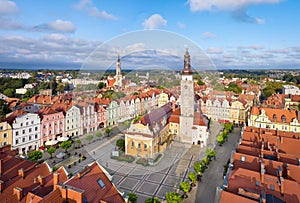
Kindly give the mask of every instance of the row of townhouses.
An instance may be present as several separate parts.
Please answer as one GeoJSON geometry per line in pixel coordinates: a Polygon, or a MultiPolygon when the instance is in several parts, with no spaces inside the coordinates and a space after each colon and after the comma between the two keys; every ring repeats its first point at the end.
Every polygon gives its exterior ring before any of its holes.
{"type": "Polygon", "coordinates": [[[112,126],[118,123],[137,117],[157,108],[159,102],[161,104],[169,102],[169,99],[165,100],[165,93],[155,89],[151,89],[138,95],[130,96],[126,96],[116,101],[108,99],[87,97],[82,101],[76,101],[71,98],[67,98],[41,95],[32,97],[26,104],[22,103],[19,107],[4,119],[0,120],[0,146],[11,144],[13,149],[17,149],[21,153],[26,153],[31,150],[37,149],[48,141],[55,140],[60,140],[60,138],[78,136],[95,131],[100,128],[112,126]]]}

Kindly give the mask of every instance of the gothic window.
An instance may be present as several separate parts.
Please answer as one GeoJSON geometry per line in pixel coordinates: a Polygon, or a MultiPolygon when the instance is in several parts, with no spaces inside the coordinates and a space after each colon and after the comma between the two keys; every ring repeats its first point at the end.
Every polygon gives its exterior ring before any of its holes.
{"type": "Polygon", "coordinates": [[[281,118],[282,122],[286,122],[286,116],[284,114],[281,118]]]}
{"type": "Polygon", "coordinates": [[[273,117],[274,122],[278,121],[277,120],[276,114],[274,114],[273,117]]]}

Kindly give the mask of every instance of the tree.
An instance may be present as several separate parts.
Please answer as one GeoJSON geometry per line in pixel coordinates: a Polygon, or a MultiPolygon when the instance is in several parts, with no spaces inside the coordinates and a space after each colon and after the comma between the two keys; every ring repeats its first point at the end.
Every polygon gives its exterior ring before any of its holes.
{"type": "Polygon", "coordinates": [[[111,134],[111,129],[110,128],[106,128],[105,132],[109,138],[110,132],[111,134]]]}
{"type": "Polygon", "coordinates": [[[197,176],[194,172],[190,172],[188,175],[188,179],[190,180],[192,184],[191,183],[192,187],[194,187],[197,180],[197,176]]]}
{"type": "Polygon", "coordinates": [[[65,149],[65,152],[67,152],[67,149],[71,147],[72,143],[70,139],[69,141],[64,141],[60,144],[60,148],[65,149]]]}
{"type": "Polygon", "coordinates": [[[132,203],[136,203],[137,201],[137,195],[133,193],[128,193],[127,197],[128,195],[128,200],[132,203]]]}
{"type": "Polygon", "coordinates": [[[99,82],[97,86],[98,89],[102,89],[107,85],[103,82],[99,82]]]}
{"type": "Polygon", "coordinates": [[[176,192],[170,192],[168,193],[167,191],[166,196],[167,203],[182,203],[182,199],[181,195],[176,192]]]}
{"type": "Polygon", "coordinates": [[[225,141],[222,135],[220,134],[221,135],[217,136],[217,142],[219,143],[220,147],[225,141]]]}
{"type": "Polygon", "coordinates": [[[90,143],[93,138],[93,135],[87,135],[86,140],[90,143]]]}
{"type": "Polygon", "coordinates": [[[180,185],[180,191],[181,189],[184,193],[183,197],[184,195],[184,198],[188,198],[187,197],[186,193],[190,191],[190,187],[191,188],[189,183],[185,181],[186,182],[181,182],[180,185]]]}
{"type": "Polygon", "coordinates": [[[55,153],[56,149],[57,148],[51,147],[46,151],[50,154],[51,157],[50,157],[52,160],[52,154],[55,153]]]}
{"type": "Polygon", "coordinates": [[[118,141],[117,139],[116,146],[118,146],[121,151],[125,151],[125,140],[123,139],[119,139],[118,141]]]}
{"type": "Polygon", "coordinates": [[[99,138],[102,137],[102,133],[100,132],[96,132],[96,136],[99,138]]]}
{"type": "Polygon", "coordinates": [[[56,92],[63,93],[65,88],[65,85],[63,83],[59,83],[56,88],[56,90],[55,88],[56,92]]]}
{"type": "Polygon", "coordinates": [[[202,163],[200,162],[196,162],[194,165],[194,169],[197,174],[197,177],[198,181],[201,180],[202,173],[204,172],[205,168],[205,167],[204,165],[204,171],[203,169],[202,163]]]}
{"type": "Polygon", "coordinates": [[[210,161],[208,157],[204,157],[202,160],[202,163],[206,165],[207,165],[211,162],[210,161]]]}
{"type": "Polygon", "coordinates": [[[209,159],[217,157],[216,156],[216,151],[211,148],[207,148],[205,152],[205,154],[209,159]]]}
{"type": "Polygon", "coordinates": [[[151,198],[147,198],[149,199],[145,200],[145,203],[161,203],[161,202],[157,197],[153,197],[151,198]]]}
{"type": "Polygon", "coordinates": [[[10,88],[8,88],[4,90],[3,94],[9,97],[14,97],[14,91],[15,93],[14,89],[10,88]]]}
{"type": "Polygon", "coordinates": [[[4,118],[7,116],[5,115],[11,112],[11,111],[8,105],[4,100],[0,99],[0,119],[4,118]]]}
{"type": "Polygon", "coordinates": [[[42,155],[43,155],[41,151],[37,150],[33,150],[35,151],[30,151],[28,154],[28,159],[35,162],[39,160],[41,157],[42,159],[42,155]]]}

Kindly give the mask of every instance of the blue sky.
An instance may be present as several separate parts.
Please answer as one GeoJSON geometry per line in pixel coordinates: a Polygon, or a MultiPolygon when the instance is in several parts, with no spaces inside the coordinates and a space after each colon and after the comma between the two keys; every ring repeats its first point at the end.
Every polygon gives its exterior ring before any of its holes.
{"type": "Polygon", "coordinates": [[[101,43],[126,33],[138,30],[160,29],[176,33],[196,43],[219,68],[300,68],[300,30],[299,26],[300,18],[299,10],[300,6],[300,1],[294,0],[191,0],[163,0],[112,0],[108,1],[100,0],[45,0],[41,1],[33,0],[0,0],[0,60],[1,64],[12,63],[74,64],[81,64],[89,54],[101,43]]]}

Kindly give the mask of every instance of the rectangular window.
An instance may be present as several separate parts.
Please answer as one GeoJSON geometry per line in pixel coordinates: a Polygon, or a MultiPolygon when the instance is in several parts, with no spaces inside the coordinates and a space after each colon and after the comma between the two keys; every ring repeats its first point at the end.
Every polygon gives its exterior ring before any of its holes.
{"type": "Polygon", "coordinates": [[[16,134],[17,137],[19,134],[19,132],[17,130],[15,134],[16,134]]]}
{"type": "Polygon", "coordinates": [[[4,133],[3,136],[5,138],[7,138],[7,133],[4,133]]]}
{"type": "Polygon", "coordinates": [[[19,142],[18,138],[17,140],[16,138],[15,143],[18,144],[19,142]]]}
{"type": "Polygon", "coordinates": [[[38,131],[38,127],[35,127],[35,131],[38,131]]]}
{"type": "Polygon", "coordinates": [[[33,129],[29,128],[29,133],[33,131],[31,130],[33,129]]]}
{"type": "Polygon", "coordinates": [[[37,133],[35,136],[35,139],[37,139],[38,135],[37,137],[37,133]]]}
{"type": "Polygon", "coordinates": [[[22,130],[22,134],[25,134],[25,130],[22,130]]]}
{"type": "Polygon", "coordinates": [[[25,142],[25,138],[22,138],[22,142],[25,142]]]}
{"type": "Polygon", "coordinates": [[[31,140],[31,136],[29,136],[29,140],[31,140]]]}

